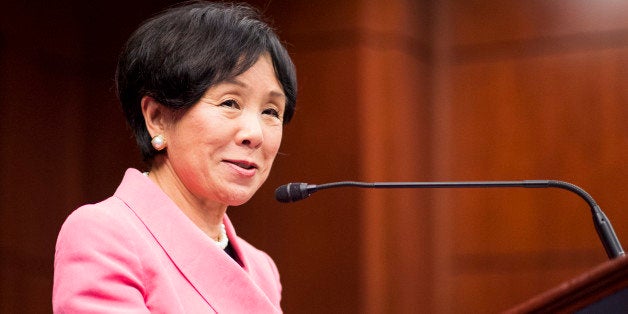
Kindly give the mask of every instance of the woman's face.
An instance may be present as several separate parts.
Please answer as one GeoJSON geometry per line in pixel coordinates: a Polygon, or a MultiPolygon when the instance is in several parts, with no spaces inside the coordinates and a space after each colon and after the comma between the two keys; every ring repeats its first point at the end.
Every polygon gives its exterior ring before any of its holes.
{"type": "Polygon", "coordinates": [[[264,54],[245,72],[231,80],[222,82],[209,88],[201,99],[178,119],[167,127],[164,133],[167,141],[167,161],[180,181],[193,196],[205,201],[216,202],[226,205],[240,205],[249,200],[267,178],[281,142],[283,126],[282,121],[286,99],[281,86],[276,77],[270,56],[264,54]]]}

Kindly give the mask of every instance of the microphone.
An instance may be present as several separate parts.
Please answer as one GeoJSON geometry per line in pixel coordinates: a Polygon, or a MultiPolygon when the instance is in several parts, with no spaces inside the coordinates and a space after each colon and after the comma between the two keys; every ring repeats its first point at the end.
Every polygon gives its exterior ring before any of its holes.
{"type": "Polygon", "coordinates": [[[576,194],[585,200],[590,207],[595,228],[609,258],[610,259],[616,258],[625,254],[609,220],[595,201],[588,193],[581,188],[568,182],[551,180],[525,180],[521,181],[470,181],[448,182],[369,182],[345,181],[322,184],[317,185],[304,183],[289,183],[278,187],[275,192],[275,197],[277,201],[286,203],[299,201],[308,197],[313,193],[320,190],[332,188],[343,187],[376,188],[510,188],[514,187],[535,188],[558,188],[570,191],[576,194]]]}

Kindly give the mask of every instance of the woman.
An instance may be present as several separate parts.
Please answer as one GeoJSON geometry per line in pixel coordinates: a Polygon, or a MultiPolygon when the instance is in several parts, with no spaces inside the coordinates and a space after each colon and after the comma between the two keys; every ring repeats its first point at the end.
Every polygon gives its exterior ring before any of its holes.
{"type": "Polygon", "coordinates": [[[101,203],[81,207],[70,215],[60,231],[56,246],[53,297],[54,311],[60,313],[128,312],[177,313],[280,313],[281,285],[276,267],[271,258],[237,236],[226,214],[226,208],[247,202],[266,179],[280,144],[283,126],[293,115],[296,98],[296,80],[294,67],[286,51],[270,27],[249,6],[200,2],[173,8],[147,21],[131,36],[120,58],[117,71],[117,89],[127,120],[133,130],[144,158],[150,166],[148,173],[129,168],[114,195],[101,203]]]}

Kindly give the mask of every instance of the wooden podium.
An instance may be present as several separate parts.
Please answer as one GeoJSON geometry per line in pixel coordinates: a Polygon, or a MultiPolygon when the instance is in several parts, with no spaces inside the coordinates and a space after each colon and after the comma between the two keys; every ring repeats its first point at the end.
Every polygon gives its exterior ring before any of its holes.
{"type": "Polygon", "coordinates": [[[505,312],[508,313],[628,313],[628,257],[624,255],[615,259],[607,261],[585,273],[535,297],[505,312]]]}

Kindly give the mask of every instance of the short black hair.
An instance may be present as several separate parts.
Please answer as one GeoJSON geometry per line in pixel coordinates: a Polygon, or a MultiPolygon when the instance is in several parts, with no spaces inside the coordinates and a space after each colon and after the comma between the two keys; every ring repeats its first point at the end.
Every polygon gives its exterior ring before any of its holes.
{"type": "Polygon", "coordinates": [[[141,99],[145,96],[150,96],[163,105],[176,111],[186,110],[195,104],[211,86],[239,75],[255,64],[262,54],[269,53],[278,79],[286,96],[286,105],[283,118],[284,125],[290,121],[295,111],[297,87],[295,68],[287,52],[274,31],[262,18],[261,14],[255,9],[247,4],[217,3],[198,1],[170,8],[143,23],[129,38],[119,58],[116,74],[117,93],[128,123],[132,130],[145,161],[150,162],[159,152],[152,147],[141,109],[141,99]]]}

